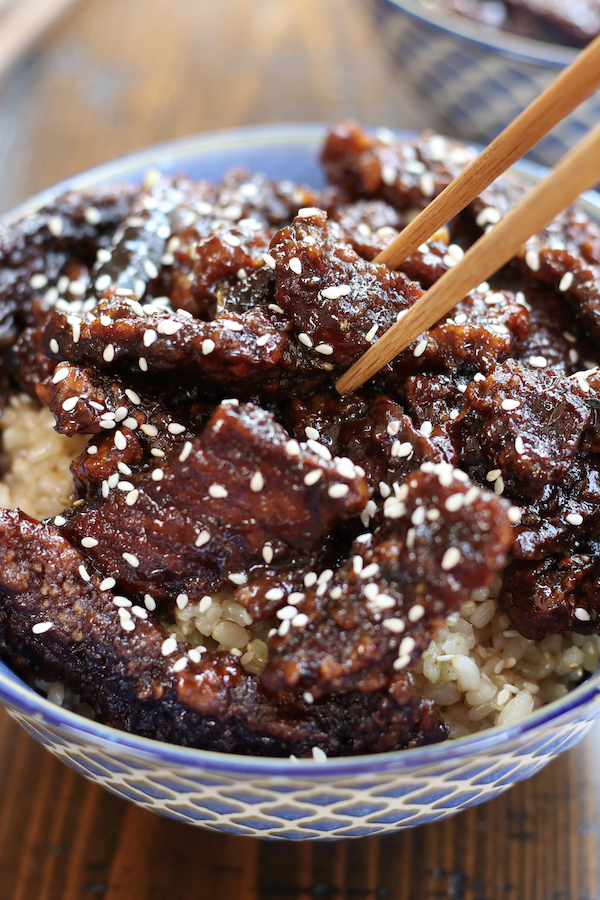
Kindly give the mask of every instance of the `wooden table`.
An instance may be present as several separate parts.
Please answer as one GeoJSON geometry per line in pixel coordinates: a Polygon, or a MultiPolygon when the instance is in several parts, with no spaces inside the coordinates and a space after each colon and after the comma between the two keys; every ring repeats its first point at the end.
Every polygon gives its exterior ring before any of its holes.
{"type": "MultiPolygon", "coordinates": [[[[600,896],[597,861],[600,842],[600,784],[596,748],[600,732],[596,729],[579,746],[501,798],[444,822],[386,837],[328,844],[278,844],[213,834],[147,813],[93,786],[47,754],[5,715],[0,716],[0,900],[305,900],[323,898],[358,900],[594,900],[600,896]]],[[[418,128],[431,124],[392,73],[363,7],[345,0],[81,0],[38,49],[12,71],[0,87],[0,207],[4,208],[62,177],[145,144],[198,131],[262,122],[303,120],[334,121],[351,116],[363,122],[418,128]]]]}

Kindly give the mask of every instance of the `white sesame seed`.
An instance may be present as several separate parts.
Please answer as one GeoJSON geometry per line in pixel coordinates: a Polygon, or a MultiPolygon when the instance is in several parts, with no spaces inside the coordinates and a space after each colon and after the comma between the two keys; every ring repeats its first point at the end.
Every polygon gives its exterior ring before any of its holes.
{"type": "Polygon", "coordinates": [[[584,520],[582,515],[575,513],[571,513],[566,516],[566,521],[570,524],[574,526],[578,526],[582,524],[584,520]]]}
{"type": "Polygon", "coordinates": [[[421,192],[424,197],[432,197],[435,192],[435,182],[433,177],[431,173],[427,172],[420,176],[419,181],[419,185],[421,192]]]}
{"type": "Polygon", "coordinates": [[[152,612],[156,610],[156,601],[149,594],[145,594],[144,599],[144,603],[147,609],[152,612]]]}
{"type": "Polygon", "coordinates": [[[389,186],[393,185],[396,181],[397,177],[397,171],[395,166],[388,164],[384,164],[381,168],[381,179],[385,184],[389,186]]]}
{"type": "Polygon", "coordinates": [[[365,579],[373,577],[378,577],[380,573],[380,568],[378,564],[373,562],[364,567],[361,571],[360,574],[361,579],[365,579]]]}
{"type": "Polygon", "coordinates": [[[224,486],[214,483],[209,486],[208,492],[210,497],[217,499],[223,499],[227,497],[228,493],[227,489],[224,486]]]}
{"type": "Polygon", "coordinates": [[[90,549],[98,545],[98,540],[90,537],[85,537],[81,540],[81,544],[84,548],[88,548],[90,549]]]}
{"type": "Polygon", "coordinates": [[[176,651],[178,646],[177,641],[175,637],[171,636],[164,641],[161,646],[161,654],[166,657],[172,654],[176,651]]]}
{"type": "Polygon", "coordinates": [[[298,210],[297,216],[300,218],[310,218],[323,212],[320,209],[315,207],[306,207],[298,210]]]}
{"type": "Polygon", "coordinates": [[[152,470],[151,477],[152,480],[157,482],[162,481],[164,477],[164,473],[162,469],[156,469],[152,470]]]}
{"type": "Polygon", "coordinates": [[[54,525],[58,527],[62,526],[66,523],[66,519],[62,516],[59,515],[54,518],[54,525]]]}
{"type": "Polygon", "coordinates": [[[186,430],[185,426],[178,423],[170,423],[167,427],[168,432],[174,435],[182,434],[186,430]]]}
{"type": "Polygon", "coordinates": [[[574,612],[576,618],[581,621],[586,621],[584,622],[590,621],[591,617],[588,611],[583,608],[577,607],[574,612]]]}
{"type": "MultiPolygon", "coordinates": [[[[287,600],[290,605],[297,605],[302,602],[305,598],[305,593],[301,592],[293,592],[288,596],[287,600]]],[[[340,597],[341,595],[341,588],[340,590],[340,597]]]]}
{"type": "Polygon", "coordinates": [[[256,343],[258,347],[264,347],[269,341],[271,336],[268,334],[264,334],[256,339],[256,343]]]}
{"type": "Polygon", "coordinates": [[[464,251],[459,245],[455,244],[450,244],[447,249],[447,252],[455,262],[461,261],[464,255],[464,251]]]}
{"type": "Polygon", "coordinates": [[[158,434],[158,428],[150,424],[141,424],[141,431],[149,437],[156,437],[158,434]]]}
{"type": "Polygon", "coordinates": [[[318,440],[320,437],[320,433],[314,427],[310,426],[305,426],[305,434],[308,439],[314,440],[318,440]]]}
{"type": "Polygon", "coordinates": [[[346,284],[334,286],[322,289],[321,294],[323,298],[333,300],[338,299],[351,293],[351,287],[346,284]]]}
{"type": "Polygon", "coordinates": [[[158,336],[156,331],[153,329],[149,329],[144,332],[143,339],[143,343],[144,347],[148,348],[154,343],[156,342],[158,336]]]}
{"type": "Polygon", "coordinates": [[[307,334],[303,333],[298,333],[298,341],[308,348],[312,348],[313,342],[311,338],[307,334]]]}
{"type": "Polygon", "coordinates": [[[489,471],[486,475],[486,479],[488,482],[492,482],[496,480],[502,475],[501,469],[494,469],[489,471]]]}
{"type": "Polygon", "coordinates": [[[293,439],[291,439],[286,442],[285,447],[285,451],[288,456],[294,457],[299,456],[300,451],[300,447],[297,441],[293,439]]]}
{"type": "Polygon", "coordinates": [[[273,270],[276,268],[276,262],[274,258],[269,254],[264,254],[263,257],[264,262],[267,267],[273,270]]]}
{"type": "Polygon", "coordinates": [[[120,596],[115,596],[113,599],[113,604],[119,608],[126,608],[132,606],[132,602],[128,598],[120,596]]]}
{"type": "Polygon", "coordinates": [[[307,473],[304,477],[303,481],[306,486],[311,486],[317,483],[323,474],[323,469],[318,468],[307,473]]]}
{"type": "Polygon", "coordinates": [[[105,362],[110,362],[114,360],[115,353],[114,344],[108,344],[105,348],[103,352],[103,358],[105,362]]]}
{"type": "Polygon", "coordinates": [[[302,271],[302,265],[301,261],[297,257],[293,257],[288,264],[291,271],[298,275],[300,275],[302,271]]]}
{"type": "Polygon", "coordinates": [[[113,473],[108,477],[107,482],[109,488],[112,489],[116,487],[119,483],[120,477],[118,473],[113,473]]]}
{"type": "Polygon", "coordinates": [[[173,672],[177,673],[184,670],[188,664],[188,660],[186,657],[182,657],[174,663],[171,667],[173,672]]]}
{"type": "Polygon", "coordinates": [[[108,273],[104,273],[97,278],[94,285],[96,290],[101,294],[111,285],[112,281],[111,277],[108,273]]]}
{"type": "Polygon", "coordinates": [[[433,431],[433,425],[431,421],[426,421],[421,424],[419,429],[420,433],[425,437],[430,437],[433,431]]]}
{"type": "Polygon", "coordinates": [[[328,490],[328,496],[334,499],[340,499],[346,496],[349,492],[349,487],[344,484],[337,483],[330,486],[328,490]]]}
{"type": "Polygon", "coordinates": [[[393,666],[394,670],[399,671],[405,668],[410,664],[411,660],[411,655],[407,654],[399,657],[394,661],[393,666]]]}
{"type": "Polygon", "coordinates": [[[317,574],[314,572],[308,572],[304,577],[304,585],[308,588],[314,586],[317,582],[317,574]]]}
{"type": "Polygon", "coordinates": [[[247,581],[247,575],[244,573],[230,573],[227,578],[234,584],[239,586],[245,584],[247,581]]]}
{"type": "Polygon", "coordinates": [[[512,411],[518,408],[521,404],[519,400],[513,399],[504,399],[501,403],[501,408],[506,411],[512,411]]]}
{"type": "Polygon", "coordinates": [[[130,619],[128,620],[122,620],[120,624],[123,629],[127,632],[131,632],[131,631],[135,630],[135,623],[130,619]]]}
{"type": "Polygon", "coordinates": [[[336,460],[336,468],[339,475],[344,478],[353,479],[357,473],[354,465],[351,460],[345,457],[336,460]]]}
{"type": "Polygon", "coordinates": [[[253,475],[250,481],[250,491],[257,493],[262,491],[265,485],[265,481],[263,475],[258,469],[253,475]]]}
{"type": "Polygon", "coordinates": [[[112,589],[116,584],[116,580],[111,577],[107,577],[101,582],[100,586],[100,590],[103,592],[112,589]]]}
{"type": "Polygon", "coordinates": [[[321,458],[325,460],[330,461],[332,458],[331,454],[328,448],[319,442],[310,438],[307,442],[307,447],[311,450],[317,455],[321,458]]]}
{"type": "Polygon", "coordinates": [[[117,431],[114,436],[114,443],[115,447],[119,450],[125,450],[127,446],[127,442],[125,436],[121,431],[117,431]]]}
{"type": "Polygon", "coordinates": [[[525,255],[525,262],[528,268],[535,272],[539,271],[540,267],[540,261],[539,252],[532,250],[528,250],[525,255]]]}
{"type": "Polygon", "coordinates": [[[547,359],[543,356],[531,356],[528,361],[530,366],[534,368],[545,368],[547,365],[547,359]]]}
{"type": "Polygon", "coordinates": [[[312,748],[312,753],[313,759],[317,761],[322,762],[327,760],[327,756],[325,752],[320,748],[316,746],[312,748]]]}
{"type": "Polygon", "coordinates": [[[203,546],[210,541],[210,533],[206,530],[202,530],[197,537],[195,543],[195,547],[199,547],[203,546]]]}
{"type": "Polygon", "coordinates": [[[407,636],[400,642],[399,652],[399,656],[412,653],[416,646],[416,642],[413,637],[407,636]]]}
{"type": "Polygon", "coordinates": [[[272,561],[274,556],[272,547],[268,544],[265,544],[262,549],[262,556],[264,561],[268,566],[272,561]]]}
{"type": "Polygon", "coordinates": [[[453,512],[457,511],[463,507],[464,503],[464,494],[460,493],[456,493],[451,495],[446,499],[445,503],[445,507],[449,512],[453,512]]]}
{"type": "Polygon", "coordinates": [[[63,220],[58,216],[52,216],[48,221],[47,226],[52,236],[58,238],[62,235],[63,231],[63,220]]]}
{"type": "Polygon", "coordinates": [[[181,452],[179,456],[179,462],[185,462],[189,456],[192,450],[193,445],[190,441],[186,441],[181,452]]]}
{"type": "Polygon", "coordinates": [[[569,358],[572,364],[576,364],[579,360],[579,355],[577,351],[573,348],[572,347],[569,351],[569,358]]]}
{"type": "Polygon", "coordinates": [[[210,339],[205,339],[202,343],[202,351],[203,355],[208,355],[214,351],[216,345],[214,341],[210,339]]]}
{"type": "Polygon", "coordinates": [[[205,647],[198,647],[188,650],[188,656],[191,661],[197,664],[201,662],[201,652],[205,651],[205,647]]]}
{"type": "Polygon", "coordinates": [[[405,629],[405,624],[402,619],[394,618],[389,618],[383,620],[381,624],[385,628],[393,633],[402,633],[405,629]]]}
{"type": "Polygon", "coordinates": [[[62,409],[66,411],[72,411],[76,407],[80,397],[74,396],[75,397],[70,397],[63,401],[62,405],[62,409]]]}
{"type": "Polygon", "coordinates": [[[48,631],[54,627],[53,622],[43,622],[41,623],[37,623],[32,626],[32,632],[35,634],[42,634],[48,631]]]}
{"type": "Polygon", "coordinates": [[[559,286],[559,291],[564,292],[568,291],[572,285],[574,280],[574,274],[571,272],[566,272],[562,277],[559,286]]]}
{"type": "Polygon", "coordinates": [[[59,345],[57,340],[53,338],[52,338],[49,343],[49,347],[52,353],[56,353],[55,354],[59,352],[59,345]]]}
{"type": "Polygon", "coordinates": [[[299,613],[291,619],[291,623],[292,627],[304,627],[309,624],[309,617],[303,613],[299,613]]]}
{"type": "Polygon", "coordinates": [[[288,633],[290,629],[290,620],[286,618],[281,624],[277,630],[277,634],[282,637],[285,637],[288,633]]]}
{"type": "Polygon", "coordinates": [[[69,375],[69,369],[65,367],[60,367],[62,368],[57,368],[54,374],[52,379],[52,383],[55,384],[59,383],[66,379],[69,375]]]}
{"type": "Polygon", "coordinates": [[[122,553],[122,558],[131,566],[136,569],[140,564],[138,558],[134,555],[128,552],[122,553]]]}
{"type": "Polygon", "coordinates": [[[334,349],[331,345],[322,343],[318,345],[314,348],[316,352],[322,355],[331,355],[334,353],[334,349]]]}
{"type": "Polygon", "coordinates": [[[441,562],[441,567],[445,572],[455,567],[459,562],[461,558],[461,553],[457,548],[451,547],[446,550],[441,562]]]}
{"type": "Polygon", "coordinates": [[[496,479],[494,483],[494,492],[499,495],[503,494],[504,488],[504,480],[501,476],[496,479]]]}
{"type": "Polygon", "coordinates": [[[522,455],[525,448],[523,439],[520,435],[515,438],[515,450],[517,454],[522,455]]]}
{"type": "Polygon", "coordinates": [[[127,495],[125,499],[126,505],[131,506],[135,505],[139,497],[139,490],[133,488],[127,495]]]}
{"type": "Polygon", "coordinates": [[[85,582],[89,582],[90,580],[90,576],[85,567],[86,566],[80,565],[78,569],[80,576],[85,582]]]}
{"type": "Polygon", "coordinates": [[[413,351],[413,356],[417,358],[423,355],[427,347],[427,340],[423,338],[416,346],[413,351]]]}
{"type": "Polygon", "coordinates": [[[520,522],[522,514],[520,508],[515,506],[511,506],[508,511],[507,514],[510,522],[514,524],[518,524],[520,522]]]}
{"type": "Polygon", "coordinates": [[[425,614],[425,608],[420,604],[416,604],[410,608],[408,612],[408,620],[412,623],[414,623],[421,620],[425,614]]]}

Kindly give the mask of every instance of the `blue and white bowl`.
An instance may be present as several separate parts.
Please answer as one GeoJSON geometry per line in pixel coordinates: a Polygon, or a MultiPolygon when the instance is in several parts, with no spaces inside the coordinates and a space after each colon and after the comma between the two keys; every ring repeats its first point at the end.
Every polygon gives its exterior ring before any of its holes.
{"type": "MultiPolygon", "coordinates": [[[[77,771],[116,794],[163,815],[217,831],[291,840],[340,838],[386,833],[442,819],[495,796],[541,769],[552,758],[580,739],[600,712],[600,672],[562,698],[542,708],[520,722],[450,742],[401,752],[322,761],[256,758],[184,748],[127,734],[52,704],[28,686],[5,665],[0,662],[0,702],[31,736],[77,771]]],[[[67,189],[82,189],[117,180],[139,183],[148,168],[217,180],[230,165],[241,164],[275,177],[288,177],[318,187],[323,183],[316,159],[325,129],[316,125],[283,125],[240,130],[190,138],[143,151],[84,173],[40,194],[4,218],[9,221],[49,201],[67,189]]],[[[600,197],[590,194],[582,205],[600,221],[600,197]]],[[[516,168],[533,182],[541,171],[528,163],[516,168]]]]}
{"type": "MultiPolygon", "coordinates": [[[[486,145],[527,106],[576,57],[576,50],[507,33],[451,13],[432,11],[416,0],[369,0],[383,40],[391,55],[405,89],[413,91],[422,109],[428,110],[430,127],[466,140],[486,145]]],[[[600,92],[597,92],[561,123],[529,153],[529,157],[542,165],[551,166],[595,124],[600,120],[600,92]]]]}

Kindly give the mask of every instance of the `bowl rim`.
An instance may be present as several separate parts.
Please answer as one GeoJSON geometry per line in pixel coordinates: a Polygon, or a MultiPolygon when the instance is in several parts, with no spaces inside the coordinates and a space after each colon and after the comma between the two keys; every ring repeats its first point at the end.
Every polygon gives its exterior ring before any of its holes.
{"type": "Polygon", "coordinates": [[[531,65],[559,70],[573,61],[579,52],[577,49],[513,34],[469,19],[449,11],[428,9],[418,0],[373,0],[406,13],[413,19],[423,23],[441,34],[449,34],[456,38],[477,45],[482,51],[491,51],[531,65]]]}
{"type": "MultiPolygon", "coordinates": [[[[241,775],[255,775],[300,778],[327,776],[372,775],[378,771],[411,772],[420,768],[467,758],[489,751],[499,752],[502,747],[550,722],[567,719],[580,708],[600,697],[600,668],[563,697],[541,707],[523,719],[506,726],[494,726],[467,736],[421,747],[350,757],[332,757],[322,761],[306,758],[292,760],[288,757],[261,757],[212,751],[171,744],[119,730],[54,704],[38,693],[0,660],[0,701],[13,712],[27,714],[34,720],[69,733],[76,742],[85,741],[103,749],[116,744],[152,765],[165,762],[181,767],[241,775]]],[[[268,148],[280,145],[306,149],[307,154],[316,154],[328,126],[318,123],[283,123],[285,124],[250,126],[202,133],[153,145],[83,171],[44,190],[0,215],[0,224],[7,224],[43,205],[67,190],[78,190],[109,182],[145,168],[152,168],[159,164],[166,172],[181,171],[176,165],[186,157],[212,153],[224,148],[241,150],[249,145],[268,148]]],[[[530,181],[538,181],[548,170],[525,159],[511,168],[530,181]]],[[[600,221],[600,195],[590,190],[577,202],[591,215],[600,221]]],[[[411,138],[416,132],[399,129],[391,129],[399,139],[411,138]]]]}

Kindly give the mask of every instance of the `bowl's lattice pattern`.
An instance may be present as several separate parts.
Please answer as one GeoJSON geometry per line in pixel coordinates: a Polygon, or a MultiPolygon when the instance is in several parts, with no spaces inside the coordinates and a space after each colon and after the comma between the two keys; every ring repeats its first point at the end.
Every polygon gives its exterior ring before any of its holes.
{"type": "Polygon", "coordinates": [[[220,768],[166,765],[146,754],[139,756],[111,742],[94,743],[13,708],[11,714],[27,731],[72,768],[116,794],[150,810],[215,831],[285,839],[331,839],[377,834],[432,822],[499,795],[514,783],[538,771],[555,755],[578,741],[588,728],[593,714],[576,722],[560,726],[516,740],[507,751],[457,759],[453,755],[412,772],[395,770],[382,759],[382,765],[364,774],[313,774],[300,762],[297,776],[281,777],[241,773],[224,765],[220,768]]]}
{"type": "MultiPolygon", "coordinates": [[[[559,66],[545,66],[467,39],[433,26],[425,20],[403,11],[388,0],[371,0],[383,40],[402,74],[404,85],[412,87],[431,112],[431,125],[444,133],[453,134],[463,139],[487,144],[543,91],[560,70],[559,66]]],[[[600,118],[600,93],[596,93],[561,123],[527,155],[538,164],[551,166],[586,133],[590,126],[600,118]]]]}

